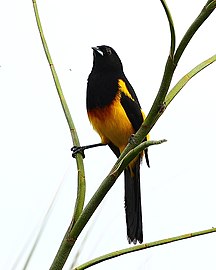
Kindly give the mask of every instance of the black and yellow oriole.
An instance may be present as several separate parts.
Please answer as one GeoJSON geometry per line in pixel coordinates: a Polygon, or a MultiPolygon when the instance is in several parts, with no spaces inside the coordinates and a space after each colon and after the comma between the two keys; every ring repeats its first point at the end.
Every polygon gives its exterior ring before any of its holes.
{"type": "MultiPolygon", "coordinates": [[[[120,59],[115,51],[111,47],[103,45],[104,46],[92,47],[94,57],[92,70],[88,78],[87,89],[87,111],[89,119],[93,127],[100,136],[101,138],[101,144],[108,144],[111,149],[117,157],[118,157],[127,145],[132,134],[134,134],[140,127],[145,118],[145,116],[142,110],[136,95],[131,85],[127,79],[123,71],[123,67],[120,59]]],[[[143,154],[142,153],[130,163],[124,172],[125,184],[125,206],[127,230],[127,234],[129,243],[133,242],[135,245],[138,240],[141,244],[143,240],[142,223],[141,194],[140,191],[140,164],[143,154]]],[[[147,150],[145,150],[145,155],[147,164],[149,167],[148,155],[147,150]]]]}

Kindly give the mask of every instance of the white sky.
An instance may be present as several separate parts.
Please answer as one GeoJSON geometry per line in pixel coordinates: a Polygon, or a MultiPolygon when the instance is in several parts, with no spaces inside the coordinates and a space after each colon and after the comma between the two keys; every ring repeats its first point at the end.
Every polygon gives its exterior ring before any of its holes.
{"type": "MultiPolygon", "coordinates": [[[[1,227],[0,234],[0,269],[10,269],[18,255],[34,230],[38,228],[60,183],[65,181],[49,222],[28,269],[48,269],[69,223],[74,204],[76,192],[76,167],[70,151],[72,144],[69,131],[43,50],[37,29],[31,1],[24,0],[0,1],[1,42],[0,47],[0,82],[1,86],[0,113],[1,132],[0,149],[0,179],[1,183],[0,196],[1,227]]],[[[82,144],[99,143],[99,138],[88,122],[85,106],[86,81],[92,66],[92,55],[91,46],[106,44],[112,46],[121,57],[126,75],[133,86],[146,113],[150,108],[159,86],[169,48],[169,29],[165,14],[159,1],[124,0],[104,2],[99,0],[83,1],[53,1],[38,1],[38,6],[45,34],[59,78],[82,144]]],[[[216,226],[215,165],[216,134],[215,121],[215,84],[216,64],[212,64],[192,80],[170,106],[151,132],[151,139],[168,139],[167,143],[149,149],[151,170],[144,163],[141,170],[144,238],[144,242],[148,242],[216,226]]],[[[93,267],[92,269],[143,269],[147,270],[164,269],[215,269],[216,234],[209,235],[135,253],[118,258],[93,267]]],[[[93,225],[84,246],[80,251],[79,264],[104,253],[127,247],[123,194],[123,180],[121,176],[91,220],[93,225]]],[[[213,13],[194,37],[180,62],[174,78],[174,82],[200,62],[215,54],[216,42],[215,35],[216,13],[213,13]]],[[[86,151],[85,165],[87,188],[86,203],[115,162],[115,155],[107,148],[86,151]]],[[[166,0],[174,19],[178,42],[187,28],[200,11],[206,0],[166,0]]],[[[82,234],[82,239],[89,228],[89,224],[82,234]]],[[[72,261],[75,251],[73,251],[68,262],[72,261]]],[[[82,242],[78,240],[76,250],[82,242]]],[[[68,263],[64,269],[68,269],[68,263]]]]}

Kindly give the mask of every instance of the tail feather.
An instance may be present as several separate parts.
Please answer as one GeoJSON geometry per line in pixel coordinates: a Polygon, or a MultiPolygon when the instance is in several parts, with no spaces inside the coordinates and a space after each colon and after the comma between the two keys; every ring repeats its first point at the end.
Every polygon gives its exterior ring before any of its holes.
{"type": "Polygon", "coordinates": [[[143,241],[142,220],[142,209],[141,202],[140,181],[140,162],[141,158],[138,158],[133,169],[133,176],[132,176],[129,168],[126,168],[124,172],[125,180],[125,210],[126,214],[127,234],[129,243],[133,242],[135,245],[137,242],[142,243],[143,241]]]}

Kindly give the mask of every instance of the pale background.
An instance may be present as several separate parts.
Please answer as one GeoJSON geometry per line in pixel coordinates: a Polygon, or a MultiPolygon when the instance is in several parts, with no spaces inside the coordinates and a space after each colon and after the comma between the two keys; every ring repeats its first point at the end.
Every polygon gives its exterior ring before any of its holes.
{"type": "MultiPolygon", "coordinates": [[[[1,42],[0,47],[0,121],[1,125],[0,156],[0,211],[1,215],[0,236],[0,269],[10,269],[26,242],[31,243],[48,208],[59,185],[64,182],[48,224],[39,243],[28,269],[48,269],[70,221],[75,201],[77,173],[75,163],[70,151],[72,144],[69,131],[42,47],[33,12],[32,1],[23,0],[19,1],[0,1],[1,42]]],[[[45,34],[59,78],[82,144],[99,143],[99,138],[88,122],[85,106],[86,81],[92,66],[92,55],[91,46],[106,44],[112,46],[118,53],[122,60],[125,72],[136,92],[144,111],[148,112],[159,87],[169,49],[169,32],[168,23],[160,1],[122,0],[53,1],[38,1],[38,6],[45,34]]],[[[144,235],[144,243],[177,235],[210,228],[216,226],[215,165],[216,136],[215,115],[216,63],[191,80],[170,106],[151,132],[151,139],[168,139],[167,143],[149,148],[151,170],[144,163],[141,170],[144,235]]],[[[147,270],[164,269],[168,270],[193,269],[216,269],[215,251],[216,247],[216,234],[205,236],[147,250],[120,257],[95,266],[91,269],[143,269],[147,270]]],[[[122,248],[129,247],[126,238],[126,229],[124,216],[123,179],[121,176],[91,220],[92,228],[88,225],[82,233],[82,239],[88,231],[87,240],[80,250],[79,264],[97,256],[122,248]]],[[[194,37],[180,62],[172,86],[182,76],[199,63],[214,54],[216,50],[215,28],[216,22],[216,13],[213,13],[194,37]]],[[[115,157],[108,147],[86,151],[85,165],[87,188],[86,203],[115,162],[115,157]]],[[[206,0],[166,0],[174,19],[178,43],[187,28],[200,11],[206,0]]],[[[79,239],[64,269],[67,269],[81,243],[79,239]]],[[[22,262],[15,269],[21,269],[22,262]]]]}

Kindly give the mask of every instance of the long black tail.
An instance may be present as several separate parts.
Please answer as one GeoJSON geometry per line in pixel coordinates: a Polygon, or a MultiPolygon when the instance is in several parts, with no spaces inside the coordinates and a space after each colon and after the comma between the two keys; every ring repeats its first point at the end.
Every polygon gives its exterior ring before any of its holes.
{"type": "Polygon", "coordinates": [[[135,245],[137,242],[142,243],[143,241],[142,220],[142,209],[141,202],[140,181],[140,163],[141,158],[137,159],[136,164],[133,169],[133,173],[134,175],[132,176],[130,171],[127,167],[124,172],[125,180],[125,210],[126,214],[127,234],[129,243],[133,242],[135,245]]]}

